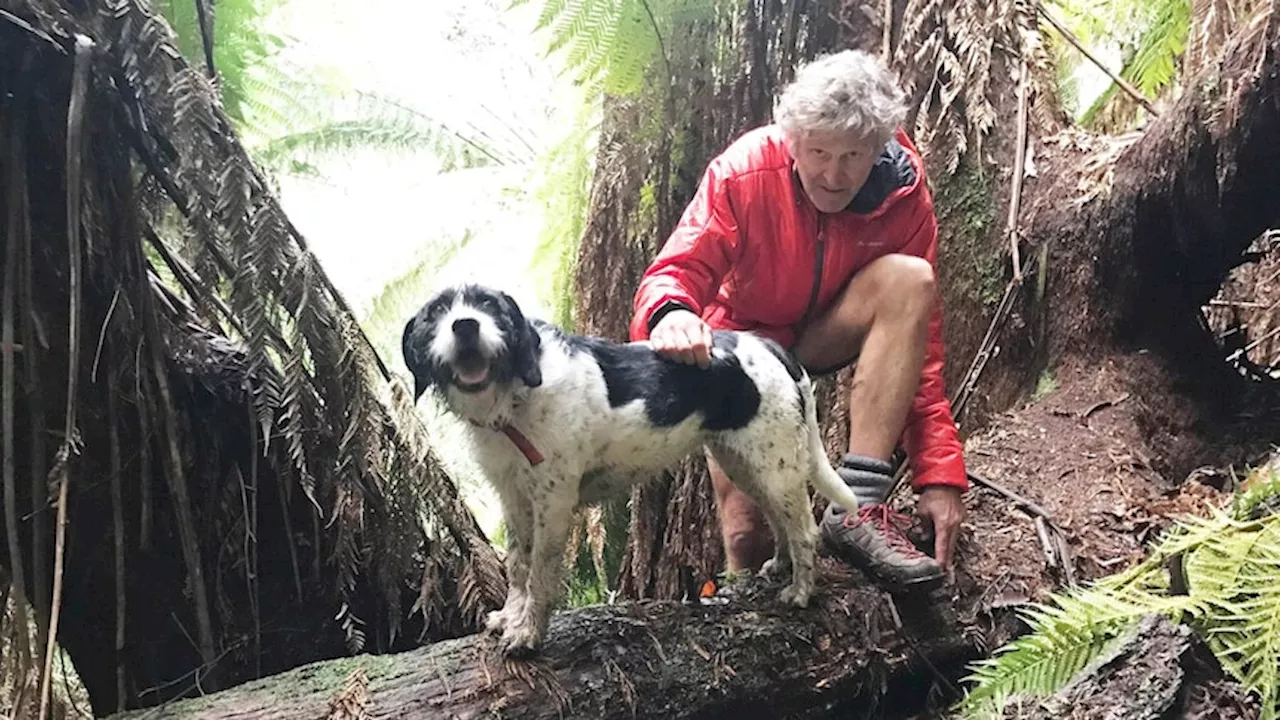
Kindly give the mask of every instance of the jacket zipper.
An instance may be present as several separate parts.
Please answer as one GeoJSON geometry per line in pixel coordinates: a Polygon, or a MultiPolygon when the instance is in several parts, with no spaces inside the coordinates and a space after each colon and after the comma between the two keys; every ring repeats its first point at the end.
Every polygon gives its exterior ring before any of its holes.
{"type": "Polygon", "coordinates": [[[814,264],[814,280],[807,306],[795,332],[795,341],[798,342],[799,337],[806,328],[811,314],[815,308],[820,292],[825,255],[825,216],[819,211],[817,221],[818,228],[816,256],[814,264]]]}

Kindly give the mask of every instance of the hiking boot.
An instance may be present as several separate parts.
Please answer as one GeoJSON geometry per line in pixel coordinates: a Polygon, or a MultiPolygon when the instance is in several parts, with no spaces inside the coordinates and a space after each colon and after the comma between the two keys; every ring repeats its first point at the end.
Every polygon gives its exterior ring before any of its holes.
{"type": "Polygon", "coordinates": [[[862,504],[854,514],[836,506],[829,505],[825,511],[821,525],[821,534],[831,547],[855,566],[867,571],[884,581],[903,589],[929,590],[938,586],[944,578],[944,570],[933,558],[918,549],[905,534],[910,521],[904,514],[894,511],[884,503],[862,504]]]}

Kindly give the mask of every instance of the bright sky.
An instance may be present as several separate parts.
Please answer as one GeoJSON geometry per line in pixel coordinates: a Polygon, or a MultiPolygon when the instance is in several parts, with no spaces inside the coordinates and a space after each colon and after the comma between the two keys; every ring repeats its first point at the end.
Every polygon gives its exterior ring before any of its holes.
{"type": "MultiPolygon", "coordinates": [[[[511,11],[503,10],[509,0],[362,0],[293,0],[274,19],[281,31],[296,40],[289,57],[304,66],[328,66],[337,70],[353,87],[391,97],[452,127],[471,129],[528,158],[552,140],[551,106],[564,87],[540,56],[545,39],[530,32],[541,2],[528,2],[511,11]]],[[[540,226],[540,217],[524,195],[526,167],[509,167],[436,174],[434,160],[426,154],[391,157],[382,153],[367,153],[323,166],[331,184],[295,178],[282,178],[282,201],[338,286],[360,313],[387,282],[424,258],[434,244],[458,239],[468,228],[477,236],[440,277],[452,281],[466,277],[502,286],[520,300],[543,312],[526,271],[540,226]]]]}

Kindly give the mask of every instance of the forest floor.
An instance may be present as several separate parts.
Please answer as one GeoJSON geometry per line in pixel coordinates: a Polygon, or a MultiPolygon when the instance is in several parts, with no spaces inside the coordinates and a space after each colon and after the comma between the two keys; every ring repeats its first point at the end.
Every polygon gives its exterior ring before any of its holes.
{"type": "MultiPolygon", "coordinates": [[[[1223,505],[1251,465],[1264,459],[1270,450],[1265,431],[1240,432],[1253,418],[1245,410],[1211,417],[1181,391],[1186,387],[1151,353],[1139,351],[1096,359],[1068,358],[1042,376],[1036,394],[991,420],[965,441],[969,472],[1034,504],[1066,540],[1067,573],[1050,561],[1047,549],[1064,554],[1053,533],[1038,530],[1036,516],[1007,495],[977,482],[966,496],[968,514],[958,550],[957,573],[951,598],[966,606],[956,608],[961,616],[977,624],[1006,610],[1045,600],[1069,582],[1081,583],[1120,571],[1140,561],[1158,536],[1180,516],[1207,514],[1212,507],[1223,505]]],[[[1237,685],[1221,679],[1210,657],[1203,657],[1204,671],[1183,696],[1180,717],[1252,717],[1256,709],[1237,685]]]]}

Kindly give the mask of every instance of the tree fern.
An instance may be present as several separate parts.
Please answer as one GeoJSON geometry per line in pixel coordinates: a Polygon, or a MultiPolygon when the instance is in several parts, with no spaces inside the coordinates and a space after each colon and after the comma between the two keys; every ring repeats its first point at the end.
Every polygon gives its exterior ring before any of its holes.
{"type": "MultiPolygon", "coordinates": [[[[585,86],[599,80],[601,89],[609,94],[622,96],[635,94],[641,88],[646,70],[656,63],[662,63],[665,71],[664,41],[675,21],[686,22],[702,17],[711,17],[716,4],[690,0],[544,0],[535,29],[548,32],[547,55],[562,51],[565,72],[575,72],[575,81],[585,86]]],[[[516,0],[515,6],[528,0],[516,0]]]]}
{"type": "Polygon", "coordinates": [[[1280,486],[1269,472],[1253,488],[1235,497],[1229,511],[1216,511],[1208,518],[1189,517],[1179,520],[1145,561],[1128,571],[1099,580],[1093,587],[1056,594],[1049,603],[1035,606],[1026,617],[1032,633],[1015,640],[991,658],[976,662],[968,679],[973,685],[958,707],[965,717],[986,717],[1011,699],[1032,700],[1055,693],[1133,621],[1149,613],[1162,613],[1177,621],[1187,621],[1204,639],[1226,671],[1262,701],[1262,718],[1277,719],[1280,706],[1280,679],[1276,662],[1280,654],[1280,517],[1273,509],[1280,486]],[[1188,588],[1186,594],[1169,594],[1166,565],[1171,559],[1184,565],[1188,588]]]}

